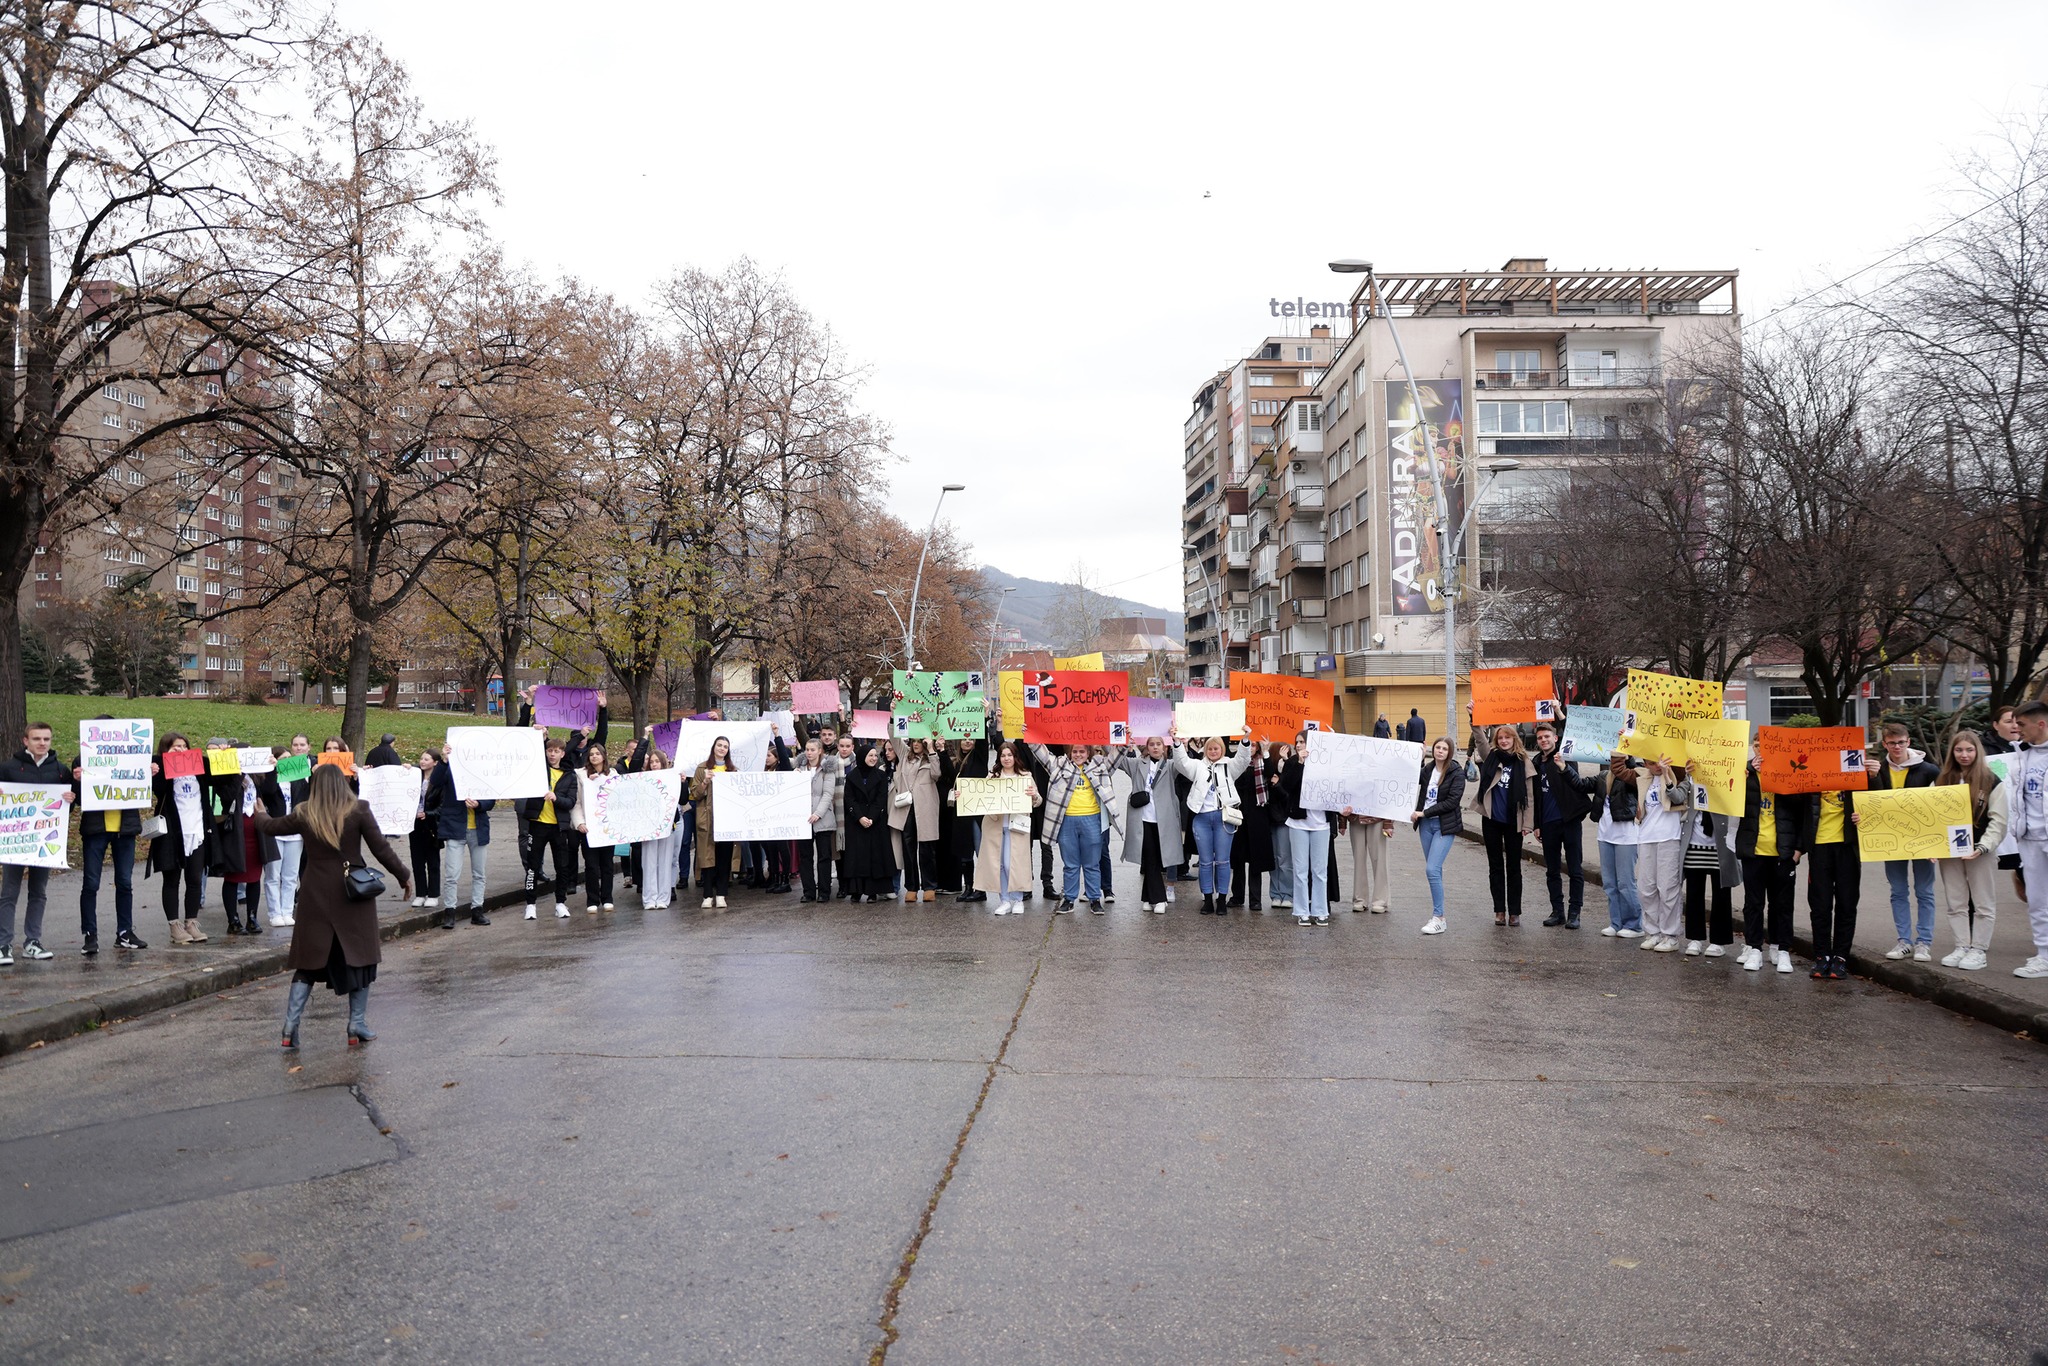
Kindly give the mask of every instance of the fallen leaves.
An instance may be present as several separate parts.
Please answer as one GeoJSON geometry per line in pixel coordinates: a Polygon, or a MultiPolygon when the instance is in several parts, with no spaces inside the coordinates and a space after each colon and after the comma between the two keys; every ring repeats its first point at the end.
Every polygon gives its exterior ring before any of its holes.
{"type": "Polygon", "coordinates": [[[260,1252],[239,1254],[238,1260],[248,1269],[264,1269],[277,1266],[277,1258],[271,1254],[260,1252]]]}
{"type": "Polygon", "coordinates": [[[1640,1264],[1639,1260],[1618,1257],[1610,1259],[1609,1265],[1621,1269],[1636,1269],[1640,1264]]]}

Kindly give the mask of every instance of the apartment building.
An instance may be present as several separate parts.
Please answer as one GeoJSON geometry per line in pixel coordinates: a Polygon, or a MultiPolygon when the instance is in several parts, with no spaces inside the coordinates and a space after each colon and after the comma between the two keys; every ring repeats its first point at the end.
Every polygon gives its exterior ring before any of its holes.
{"type": "Polygon", "coordinates": [[[1283,584],[1277,524],[1270,515],[1255,515],[1254,503],[1274,481],[1274,448],[1292,407],[1310,398],[1341,342],[1330,325],[1316,325],[1304,336],[1268,336],[1243,358],[1205,380],[1195,392],[1184,428],[1184,543],[1187,682],[1199,686],[1223,686],[1230,669],[1259,671],[1258,661],[1293,638],[1281,624],[1279,604],[1298,583],[1283,584]]]}
{"type": "MultiPolygon", "coordinates": [[[[1626,449],[1701,360],[1740,340],[1735,271],[1553,271],[1543,259],[1514,258],[1499,271],[1365,275],[1350,302],[1361,324],[1277,421],[1273,494],[1279,579],[1269,620],[1280,633],[1280,648],[1258,655],[1281,671],[1329,678],[1337,684],[1340,729],[1362,732],[1381,713],[1398,722],[1414,706],[1440,734],[1444,709],[1443,589],[1436,470],[1446,471],[1446,497],[1464,585],[1512,588],[1514,550],[1539,551],[1513,527],[1545,503],[1588,452],[1626,449]],[[1398,324],[1437,458],[1426,450],[1387,320],[1398,324]],[[1316,526],[1322,543],[1307,553],[1316,526]]],[[[1459,596],[1459,665],[1525,663],[1467,590],[1459,596]]]]}

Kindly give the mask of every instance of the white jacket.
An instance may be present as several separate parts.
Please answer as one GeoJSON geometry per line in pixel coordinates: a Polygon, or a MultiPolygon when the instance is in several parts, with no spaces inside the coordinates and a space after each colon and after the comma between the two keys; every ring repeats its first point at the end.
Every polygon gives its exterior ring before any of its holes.
{"type": "Polygon", "coordinates": [[[1235,783],[1249,765],[1254,753],[1251,745],[1241,745],[1236,754],[1214,763],[1188,753],[1185,748],[1177,749],[1173,755],[1175,766],[1191,783],[1185,806],[1191,812],[1198,812],[1211,782],[1215,782],[1220,806],[1235,809],[1239,804],[1235,783]]]}

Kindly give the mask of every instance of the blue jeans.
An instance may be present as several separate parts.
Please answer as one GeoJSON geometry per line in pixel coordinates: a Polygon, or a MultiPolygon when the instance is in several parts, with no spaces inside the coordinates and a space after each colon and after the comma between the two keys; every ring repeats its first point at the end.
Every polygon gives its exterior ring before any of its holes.
{"type": "MultiPolygon", "coordinates": [[[[479,830],[467,830],[461,839],[445,839],[442,856],[442,910],[449,911],[466,904],[473,913],[481,911],[485,900],[485,883],[488,845],[479,842],[479,830]],[[460,874],[464,850],[468,850],[472,892],[466,903],[461,896],[460,874]]],[[[565,887],[558,890],[557,897],[566,896],[565,887]]]]}
{"type": "MultiPolygon", "coordinates": [[[[82,934],[97,935],[97,898],[103,874],[103,851],[111,850],[114,871],[117,932],[133,932],[133,867],[137,837],[88,828],[82,832],[82,876],[80,910],[82,934]]],[[[90,813],[86,818],[87,826],[98,822],[93,819],[100,813],[90,813]]]]}
{"type": "Polygon", "coordinates": [[[1598,840],[1602,878],[1610,915],[1610,926],[1618,930],[1627,929],[1640,931],[1642,926],[1640,898],[1635,869],[1637,854],[1637,844],[1614,844],[1598,840]]]}
{"type": "Polygon", "coordinates": [[[278,839],[279,858],[264,866],[262,884],[268,919],[273,926],[292,922],[303,854],[303,839],[278,839]]]}
{"type": "Polygon", "coordinates": [[[1442,918],[1444,914],[1445,898],[1442,868],[1457,836],[1440,832],[1435,816],[1424,820],[1418,828],[1425,860],[1425,870],[1431,893],[1434,917],[1442,918]]]}
{"type": "MultiPolygon", "coordinates": [[[[1273,866],[1269,876],[1270,897],[1274,899],[1285,897],[1291,899],[1293,887],[1292,846],[1283,826],[1274,829],[1271,839],[1273,866]]],[[[1251,818],[1263,818],[1263,812],[1255,812],[1251,818]]]]}
{"type": "Polygon", "coordinates": [[[1058,841],[1063,867],[1063,898],[1074,902],[1085,882],[1087,900],[1099,900],[1101,895],[1100,866],[1104,843],[1102,824],[1099,815],[1068,816],[1061,824],[1058,841]]]}
{"type": "Polygon", "coordinates": [[[1328,867],[1330,832],[1327,827],[1319,830],[1289,827],[1284,828],[1293,872],[1293,910],[1296,917],[1328,918],[1328,867]]]}
{"type": "Polygon", "coordinates": [[[1891,907],[1898,939],[1918,945],[1931,945],[1934,919],[1934,894],[1935,868],[1933,860],[1885,860],[1884,867],[1890,890],[1891,907]],[[1910,891],[1917,910],[1917,926],[1908,909],[1909,875],[1911,884],[1910,891]]]}
{"type": "Polygon", "coordinates": [[[0,948],[11,947],[14,941],[15,914],[24,881],[27,885],[27,909],[23,927],[25,941],[40,942],[46,906],[46,891],[51,869],[44,867],[32,867],[10,864],[0,870],[0,948]]]}
{"type": "Polygon", "coordinates": [[[1194,814],[1192,829],[1198,853],[1200,891],[1205,895],[1227,896],[1230,890],[1231,876],[1230,853],[1234,829],[1224,824],[1220,809],[1194,814]]]}

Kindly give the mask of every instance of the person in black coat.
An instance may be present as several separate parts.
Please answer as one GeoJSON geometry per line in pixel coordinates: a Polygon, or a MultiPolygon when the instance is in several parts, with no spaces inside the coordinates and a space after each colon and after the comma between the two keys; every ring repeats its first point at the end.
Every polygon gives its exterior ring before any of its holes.
{"type": "MultiPolygon", "coordinates": [[[[0,870],[0,959],[11,965],[15,909],[25,881],[28,888],[23,957],[42,961],[54,956],[40,944],[50,868],[9,864],[0,870]]],[[[62,789],[65,805],[74,803],[77,795],[71,788],[71,772],[51,750],[53,735],[50,725],[34,721],[25,728],[24,748],[0,766],[0,781],[32,784],[62,789]]]]}
{"type": "Polygon", "coordinates": [[[385,733],[381,735],[379,744],[370,751],[365,763],[366,767],[401,766],[406,762],[398,751],[395,744],[397,737],[394,733],[385,733]]]}
{"type": "MultiPolygon", "coordinates": [[[[536,889],[542,860],[552,849],[556,871],[554,912],[557,919],[569,918],[567,899],[575,887],[567,874],[574,846],[578,841],[569,819],[579,796],[576,769],[567,763],[565,742],[550,736],[545,745],[551,791],[541,796],[519,800],[514,810],[527,821],[529,841],[524,862],[525,919],[537,919],[536,889]]],[[[477,923],[489,923],[480,903],[472,909],[472,920],[477,923]]]]}
{"type": "Polygon", "coordinates": [[[1489,885],[1496,925],[1519,926],[1522,907],[1522,841],[1530,829],[1529,759],[1514,726],[1502,724],[1489,728],[1490,747],[1478,758],[1478,773],[1473,805],[1480,817],[1481,833],[1487,857],[1489,885]]]}
{"type": "Polygon", "coordinates": [[[1594,808],[1591,795],[1598,790],[1598,779],[1581,777],[1577,765],[1561,762],[1557,753],[1559,730],[1552,722],[1538,723],[1535,732],[1537,751],[1531,763],[1531,814],[1538,830],[1544,859],[1551,912],[1544,925],[1579,929],[1584,895],[1583,856],[1583,824],[1594,808]],[[1570,896],[1567,904],[1564,886],[1568,879],[1570,896]]]}
{"type": "MultiPolygon", "coordinates": [[[[134,808],[105,811],[81,811],[80,835],[82,848],[80,914],[84,956],[96,956],[98,948],[97,902],[105,860],[111,854],[115,874],[116,944],[132,951],[149,947],[133,932],[133,869],[136,843],[141,827],[141,812],[134,808]]],[[[71,764],[72,790],[81,800],[84,775],[82,753],[71,764]]],[[[111,714],[102,714],[93,720],[113,721],[111,714]]]]}
{"type": "Polygon", "coordinates": [[[880,761],[881,749],[877,746],[865,750],[853,770],[847,775],[845,795],[846,828],[843,832],[846,850],[843,866],[844,881],[856,901],[877,902],[892,894],[896,870],[889,829],[890,777],[880,761]]]}
{"type": "Polygon", "coordinates": [[[1442,868],[1449,851],[1463,829],[1461,809],[1465,787],[1464,770],[1456,763],[1455,748],[1449,739],[1440,737],[1432,746],[1420,772],[1416,801],[1410,823],[1417,829],[1425,857],[1426,876],[1431,890],[1433,915],[1423,928],[1423,934],[1441,934],[1446,930],[1444,886],[1442,868]]]}
{"type": "Polygon", "coordinates": [[[428,812],[425,803],[426,793],[431,786],[433,773],[442,766],[440,751],[430,747],[422,750],[419,761],[422,777],[421,799],[408,840],[408,850],[413,877],[415,907],[438,908],[440,895],[440,872],[443,844],[439,835],[437,814],[428,812]]]}
{"type": "Polygon", "coordinates": [[[152,781],[156,816],[165,822],[166,830],[149,841],[148,868],[163,877],[163,905],[172,944],[182,945],[207,941],[199,923],[206,871],[206,851],[210,822],[204,782],[199,776],[165,777],[163,769],[166,754],[191,750],[186,736],[171,731],[163,736],[158,753],[156,773],[152,781]],[[184,888],[181,919],[177,892],[181,880],[184,888]]]}
{"type": "Polygon", "coordinates": [[[1242,819],[1232,835],[1231,852],[1232,883],[1227,907],[1244,906],[1248,897],[1251,913],[1263,912],[1262,876],[1271,874],[1274,867],[1274,839],[1269,807],[1271,796],[1267,783],[1265,760],[1256,743],[1244,741],[1253,747],[1252,758],[1235,782],[1242,819]]]}

